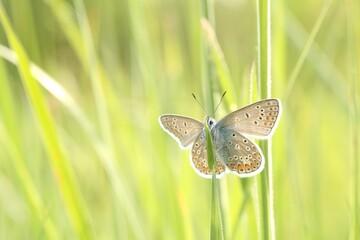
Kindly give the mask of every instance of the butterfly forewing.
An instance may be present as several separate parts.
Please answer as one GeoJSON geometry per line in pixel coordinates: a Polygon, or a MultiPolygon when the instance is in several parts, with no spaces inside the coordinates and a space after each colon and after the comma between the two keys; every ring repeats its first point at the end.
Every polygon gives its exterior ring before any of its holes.
{"type": "Polygon", "coordinates": [[[221,162],[225,164],[233,173],[235,173],[241,177],[249,177],[257,174],[263,169],[264,165],[264,158],[260,150],[256,144],[238,132],[232,129],[226,128],[220,128],[214,130],[223,133],[214,139],[214,145],[216,150],[216,155],[221,162]]]}
{"type": "Polygon", "coordinates": [[[271,136],[277,125],[281,112],[281,105],[279,99],[265,99],[267,100],[262,100],[235,111],[229,114],[216,124],[220,127],[225,127],[233,129],[244,134],[251,135],[257,137],[263,138],[267,138],[271,136]]]}
{"type": "Polygon", "coordinates": [[[184,148],[189,147],[194,141],[201,131],[203,131],[204,125],[200,122],[194,119],[182,116],[174,115],[161,115],[159,119],[160,124],[163,128],[166,131],[179,142],[180,146],[184,148]]]}
{"type": "MultiPolygon", "coordinates": [[[[201,176],[207,178],[211,178],[211,171],[208,165],[207,153],[205,133],[203,130],[196,139],[193,145],[191,153],[191,158],[192,164],[194,168],[198,173],[201,176]]],[[[215,171],[216,171],[217,178],[219,178],[223,176],[225,172],[225,168],[223,164],[218,161],[218,159],[216,159],[216,167],[215,171]]]]}

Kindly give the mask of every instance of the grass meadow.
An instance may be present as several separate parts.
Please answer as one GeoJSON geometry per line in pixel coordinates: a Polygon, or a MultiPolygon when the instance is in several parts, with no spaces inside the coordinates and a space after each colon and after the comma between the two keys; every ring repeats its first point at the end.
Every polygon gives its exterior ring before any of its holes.
{"type": "Polygon", "coordinates": [[[312,0],[296,1],[274,0],[106,0],[0,0],[0,239],[337,239],[360,239],[360,17],[360,2],[356,0],[312,0]],[[255,177],[242,179],[234,175],[227,175],[219,180],[200,178],[190,165],[190,150],[184,150],[159,127],[158,116],[168,112],[193,117],[203,122],[206,115],[190,93],[194,93],[211,116],[223,91],[228,91],[214,118],[220,119],[230,112],[260,99],[275,97],[281,99],[283,110],[279,125],[271,140],[257,142],[263,150],[266,160],[265,170],[255,177]]]}

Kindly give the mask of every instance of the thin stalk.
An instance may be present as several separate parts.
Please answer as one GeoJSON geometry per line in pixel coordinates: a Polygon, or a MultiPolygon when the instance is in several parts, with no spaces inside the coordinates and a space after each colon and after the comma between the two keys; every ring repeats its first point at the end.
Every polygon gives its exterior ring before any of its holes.
{"type": "Polygon", "coordinates": [[[356,22],[353,16],[353,7],[355,7],[352,0],[346,1],[348,14],[347,13],[348,32],[348,36],[350,63],[350,77],[351,81],[350,98],[350,131],[350,143],[352,151],[350,156],[352,161],[351,165],[353,168],[353,172],[351,176],[353,184],[351,184],[352,188],[350,192],[353,192],[353,207],[351,230],[350,228],[352,239],[359,239],[360,235],[360,221],[359,217],[360,205],[360,192],[359,188],[360,182],[360,168],[359,141],[359,115],[357,101],[357,84],[358,80],[357,63],[357,55],[358,51],[356,43],[356,37],[354,33],[354,25],[356,22]]]}
{"type": "Polygon", "coordinates": [[[213,147],[211,135],[209,126],[208,125],[206,121],[205,125],[206,139],[207,151],[208,163],[210,168],[212,172],[212,182],[211,186],[212,190],[211,195],[211,220],[210,235],[210,239],[224,239],[223,232],[223,228],[221,218],[220,208],[219,193],[219,187],[218,182],[216,178],[216,174],[215,170],[216,166],[213,147]]]}
{"type": "MultiPolygon", "coordinates": [[[[257,21],[258,43],[258,78],[259,98],[262,99],[271,97],[271,20],[271,7],[270,0],[257,0],[257,21]]],[[[275,239],[275,224],[273,204],[273,187],[272,170],[271,147],[271,140],[266,141],[261,141],[260,146],[266,160],[266,164],[263,172],[260,177],[260,189],[261,213],[260,215],[262,227],[261,236],[258,236],[262,239],[275,239]]]]}
{"type": "Polygon", "coordinates": [[[227,94],[223,101],[225,106],[225,110],[230,110],[230,105],[236,102],[234,95],[234,91],[230,90],[235,89],[230,73],[228,66],[225,60],[224,55],[216,36],[214,28],[207,19],[203,18],[201,21],[202,28],[206,41],[209,46],[209,49],[216,73],[218,78],[220,92],[227,91],[227,94]]]}
{"type": "Polygon", "coordinates": [[[325,17],[326,17],[333,2],[333,0],[328,0],[324,5],[320,14],[315,24],[305,45],[297,62],[293,71],[292,72],[287,85],[287,88],[284,95],[284,100],[287,100],[291,92],[299,74],[302,67],[306,59],[315,40],[315,38],[318,34],[321,27],[324,21],[325,17]]]}
{"type": "MultiPolygon", "coordinates": [[[[204,74],[203,81],[203,90],[206,101],[207,109],[208,113],[212,116],[215,114],[213,90],[213,83],[215,79],[212,62],[209,59],[209,49],[206,43],[203,39],[202,43],[203,47],[203,76],[204,74]]],[[[213,0],[202,0],[202,14],[204,18],[214,26],[214,22],[213,7],[213,0]]]]}
{"type": "MultiPolygon", "coordinates": [[[[213,152],[211,137],[209,128],[206,122],[206,131],[208,151],[208,158],[209,166],[212,170],[211,191],[211,208],[210,213],[211,217],[210,232],[210,239],[224,239],[224,229],[222,225],[222,214],[220,198],[219,191],[220,193],[220,187],[214,170],[215,162],[215,158],[213,152]]],[[[215,81],[215,68],[210,60],[210,49],[207,45],[205,40],[202,41],[203,49],[203,75],[204,73],[203,82],[203,87],[204,95],[206,99],[208,113],[209,112],[213,117],[215,113],[213,84],[215,81]]],[[[213,7],[214,3],[213,0],[202,0],[202,16],[214,27],[214,12],[213,7]]]]}

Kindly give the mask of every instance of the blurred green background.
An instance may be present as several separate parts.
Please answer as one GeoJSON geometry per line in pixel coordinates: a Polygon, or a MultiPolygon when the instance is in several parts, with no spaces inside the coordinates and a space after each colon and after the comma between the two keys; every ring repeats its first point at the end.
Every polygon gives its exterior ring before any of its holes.
{"type": "MultiPolygon", "coordinates": [[[[163,113],[174,113],[193,117],[202,121],[205,115],[190,93],[195,93],[200,101],[204,103],[204,35],[200,26],[201,2],[189,0],[65,0],[2,0],[0,38],[0,239],[207,239],[209,235],[211,181],[197,176],[189,163],[189,150],[181,150],[176,142],[161,129],[156,119],[163,113]]],[[[356,17],[360,12],[359,1],[295,1],[273,0],[272,5],[272,96],[280,98],[283,104],[283,113],[272,144],[275,228],[277,239],[356,239],[355,219],[359,218],[357,205],[359,190],[359,125],[359,81],[360,18],[356,17]]],[[[230,106],[221,105],[216,115],[217,119],[238,108],[257,100],[255,96],[251,96],[253,63],[257,58],[257,34],[256,1],[238,0],[216,0],[213,6],[217,39],[227,65],[231,88],[221,89],[218,84],[214,84],[215,103],[225,90],[232,96],[230,106]]],[[[244,180],[229,174],[220,180],[224,228],[226,239],[258,239],[257,177],[244,180]]]]}

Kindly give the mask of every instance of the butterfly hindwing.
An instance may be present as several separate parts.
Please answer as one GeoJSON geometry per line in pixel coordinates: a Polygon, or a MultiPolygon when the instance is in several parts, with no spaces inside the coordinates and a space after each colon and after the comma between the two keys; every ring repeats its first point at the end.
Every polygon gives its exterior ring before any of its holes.
{"type": "MultiPolygon", "coordinates": [[[[199,175],[204,177],[207,178],[211,178],[211,171],[208,165],[207,153],[205,133],[203,130],[196,139],[193,145],[191,153],[191,160],[192,165],[199,175]]],[[[215,171],[216,171],[217,178],[219,178],[223,176],[225,172],[225,168],[223,164],[217,159],[216,160],[216,167],[215,171]]]]}
{"type": "Polygon", "coordinates": [[[182,148],[186,148],[190,146],[203,129],[204,127],[203,123],[191,118],[186,117],[177,115],[163,115],[159,117],[159,121],[164,130],[177,140],[182,148]]]}
{"type": "Polygon", "coordinates": [[[264,164],[264,158],[259,148],[256,144],[246,137],[238,132],[232,129],[223,127],[224,128],[215,129],[214,133],[217,131],[221,132],[221,135],[218,134],[218,137],[214,138],[214,146],[216,153],[217,158],[228,167],[229,171],[230,169],[232,173],[235,173],[241,177],[248,177],[253,176],[263,170],[264,164]]]}
{"type": "Polygon", "coordinates": [[[272,134],[277,126],[278,120],[281,114],[281,102],[277,99],[266,99],[254,103],[233,112],[229,114],[217,123],[218,126],[230,128],[247,135],[251,135],[258,138],[269,138],[272,134]]]}

